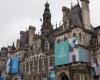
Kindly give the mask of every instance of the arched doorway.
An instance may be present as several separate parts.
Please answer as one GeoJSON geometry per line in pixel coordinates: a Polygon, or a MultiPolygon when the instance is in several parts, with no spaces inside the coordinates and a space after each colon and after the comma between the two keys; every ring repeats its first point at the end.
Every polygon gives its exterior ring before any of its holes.
{"type": "Polygon", "coordinates": [[[66,72],[65,74],[64,72],[60,74],[57,80],[69,80],[67,74],[66,76],[66,72]]]}

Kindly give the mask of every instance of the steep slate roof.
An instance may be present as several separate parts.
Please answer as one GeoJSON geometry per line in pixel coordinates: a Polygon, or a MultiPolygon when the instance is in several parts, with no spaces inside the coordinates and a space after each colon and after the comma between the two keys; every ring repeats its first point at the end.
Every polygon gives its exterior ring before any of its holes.
{"type": "MultiPolygon", "coordinates": [[[[68,27],[71,28],[71,25],[79,27],[83,28],[81,27],[83,27],[82,14],[82,10],[79,4],[77,4],[73,6],[72,7],[70,11],[69,8],[65,7],[62,9],[65,9],[70,12],[68,18],[70,19],[71,23],[72,24],[68,27]]],[[[54,36],[56,36],[64,33],[65,31],[63,29],[63,25],[53,30],[53,32],[54,36]]]]}
{"type": "Polygon", "coordinates": [[[69,17],[70,20],[71,18],[72,24],[73,25],[80,27],[83,27],[82,15],[82,11],[80,6],[81,5],[77,4],[73,6],[72,5],[71,11],[69,17]]]}

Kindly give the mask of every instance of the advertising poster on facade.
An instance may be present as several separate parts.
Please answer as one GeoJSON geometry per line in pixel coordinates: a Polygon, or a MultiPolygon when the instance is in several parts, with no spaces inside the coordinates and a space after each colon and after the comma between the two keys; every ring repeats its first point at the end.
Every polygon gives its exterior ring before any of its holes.
{"type": "Polygon", "coordinates": [[[10,73],[18,73],[19,69],[19,59],[20,58],[16,57],[11,59],[10,68],[10,73]]]}
{"type": "Polygon", "coordinates": [[[75,37],[68,39],[69,40],[58,42],[60,43],[55,42],[55,66],[67,64],[75,62],[80,62],[78,61],[83,62],[90,62],[90,56],[89,51],[81,47],[79,47],[78,42],[78,38],[76,37],[75,37]]]}
{"type": "Polygon", "coordinates": [[[10,65],[11,59],[8,59],[7,62],[6,72],[9,73],[10,71],[10,65]]]}
{"type": "Polygon", "coordinates": [[[76,37],[72,37],[74,38],[69,39],[69,63],[80,61],[81,62],[90,62],[90,56],[89,51],[85,49],[78,46],[78,38],[76,37]]]}
{"type": "Polygon", "coordinates": [[[73,37],[73,38],[68,39],[69,45],[69,63],[75,62],[79,61],[79,52],[78,47],[79,49],[78,44],[78,38],[77,37],[73,37]]]}
{"type": "Polygon", "coordinates": [[[55,43],[55,64],[56,66],[61,65],[68,64],[69,62],[69,48],[68,41],[63,41],[59,43],[55,43]]]}
{"type": "Polygon", "coordinates": [[[4,80],[4,78],[0,76],[0,80],[4,80]]]}

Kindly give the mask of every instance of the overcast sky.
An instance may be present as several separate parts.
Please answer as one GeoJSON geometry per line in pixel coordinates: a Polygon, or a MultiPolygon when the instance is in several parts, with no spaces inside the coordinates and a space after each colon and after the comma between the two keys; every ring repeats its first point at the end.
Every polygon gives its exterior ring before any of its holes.
{"type": "MultiPolygon", "coordinates": [[[[41,22],[39,19],[40,18],[42,18],[42,16],[44,9],[44,4],[45,4],[47,0],[0,0],[0,47],[11,45],[14,42],[12,41],[16,42],[17,38],[18,39],[20,35],[20,31],[23,30],[27,30],[29,25],[31,25],[35,26],[37,30],[36,31],[37,33],[40,32],[40,28],[42,23],[41,22]]],[[[50,4],[50,8],[52,15],[52,23],[54,26],[57,22],[59,24],[60,21],[62,21],[62,10],[61,12],[62,6],[65,6],[70,7],[71,5],[71,0],[48,0],[48,1],[50,4]]],[[[96,27],[96,26],[100,25],[100,8],[99,10],[100,6],[100,0],[90,0],[90,7],[91,21],[92,25],[96,27]]],[[[74,5],[75,3],[76,5],[76,1],[78,0],[72,0],[74,5]]]]}

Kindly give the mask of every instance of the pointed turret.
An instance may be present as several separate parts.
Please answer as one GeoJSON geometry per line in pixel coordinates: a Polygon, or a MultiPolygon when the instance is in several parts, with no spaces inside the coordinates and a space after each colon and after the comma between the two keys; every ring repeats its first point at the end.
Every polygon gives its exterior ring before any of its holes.
{"type": "Polygon", "coordinates": [[[15,48],[16,50],[15,45],[13,41],[12,50],[15,50],[15,48]]]}

